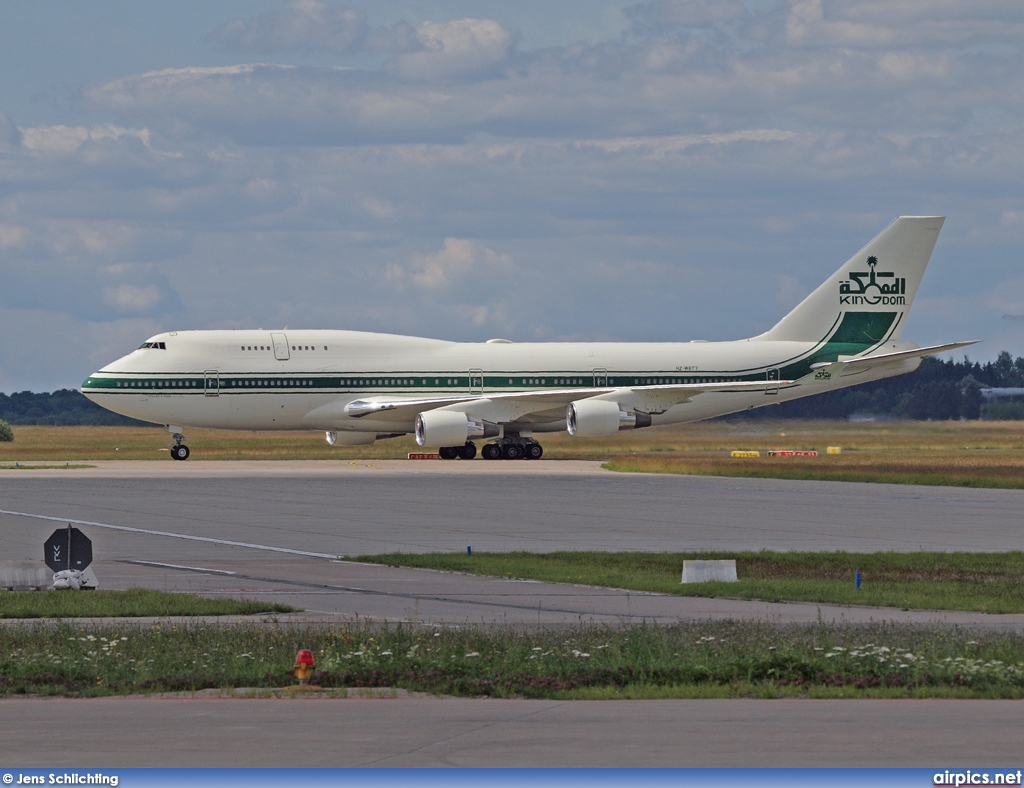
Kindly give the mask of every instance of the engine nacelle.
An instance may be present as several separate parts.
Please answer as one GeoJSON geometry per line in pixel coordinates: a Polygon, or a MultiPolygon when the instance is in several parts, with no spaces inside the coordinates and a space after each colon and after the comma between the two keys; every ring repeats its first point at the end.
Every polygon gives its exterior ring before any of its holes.
{"type": "Polygon", "coordinates": [[[373,444],[377,437],[375,433],[365,432],[339,431],[326,431],[326,440],[330,446],[345,446],[368,445],[373,444]]]}
{"type": "Polygon", "coordinates": [[[573,402],[567,407],[566,426],[570,435],[584,437],[595,437],[613,435],[619,431],[651,426],[651,415],[636,412],[615,402],[602,400],[589,399],[573,402]]]}
{"type": "Polygon", "coordinates": [[[417,415],[415,423],[415,437],[419,446],[460,446],[470,439],[495,437],[499,435],[500,431],[497,425],[472,418],[462,412],[434,410],[423,412],[417,415]]]}

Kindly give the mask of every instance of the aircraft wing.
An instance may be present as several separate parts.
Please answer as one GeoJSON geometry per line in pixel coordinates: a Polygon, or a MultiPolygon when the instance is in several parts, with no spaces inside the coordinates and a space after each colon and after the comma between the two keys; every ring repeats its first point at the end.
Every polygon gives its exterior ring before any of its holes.
{"type": "Polygon", "coordinates": [[[958,349],[975,344],[982,340],[972,340],[887,353],[841,359],[835,362],[824,362],[812,365],[813,372],[803,378],[798,382],[826,382],[840,376],[888,365],[895,364],[911,359],[924,357],[958,349]]]}
{"type": "Polygon", "coordinates": [[[660,413],[672,406],[686,402],[699,394],[709,392],[748,392],[781,389],[794,385],[794,381],[754,381],[681,384],[669,384],[617,387],[560,388],[543,390],[419,398],[367,397],[348,403],[344,408],[345,415],[354,418],[369,416],[397,421],[414,419],[418,413],[433,409],[465,410],[490,421],[509,423],[530,415],[563,411],[571,402],[592,398],[622,402],[647,413],[660,413]]]}

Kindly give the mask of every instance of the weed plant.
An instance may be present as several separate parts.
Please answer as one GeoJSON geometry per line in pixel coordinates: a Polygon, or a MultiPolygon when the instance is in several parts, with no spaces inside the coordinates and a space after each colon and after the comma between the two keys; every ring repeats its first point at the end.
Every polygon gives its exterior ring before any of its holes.
{"type": "Polygon", "coordinates": [[[447,695],[542,698],[707,697],[1024,697],[1024,641],[1019,634],[978,633],[937,627],[818,625],[780,626],[766,623],[718,622],[673,625],[587,626],[537,629],[356,624],[327,628],[245,624],[229,626],[177,625],[81,627],[70,624],[4,627],[0,632],[0,693],[86,696],[203,690],[213,688],[275,688],[295,684],[290,671],[298,648],[312,648],[317,663],[312,683],[324,687],[386,687],[447,695]]]}

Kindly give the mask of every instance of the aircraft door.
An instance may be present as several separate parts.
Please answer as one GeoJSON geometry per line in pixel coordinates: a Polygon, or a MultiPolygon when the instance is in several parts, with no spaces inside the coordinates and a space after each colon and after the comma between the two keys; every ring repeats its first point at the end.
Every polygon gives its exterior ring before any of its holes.
{"type": "Polygon", "coordinates": [[[599,368],[593,370],[594,387],[599,388],[606,388],[608,385],[608,374],[607,369],[599,368]]]}
{"type": "Polygon", "coordinates": [[[215,397],[219,396],[219,370],[207,370],[204,372],[205,388],[205,395],[208,397],[215,397]]]}
{"type": "Polygon", "coordinates": [[[483,390],[483,374],[482,370],[469,370],[470,394],[482,394],[483,390]]]}
{"type": "Polygon", "coordinates": [[[289,360],[290,357],[288,341],[285,333],[271,333],[275,356],[276,360],[289,360]]]}
{"type": "Polygon", "coordinates": [[[767,379],[770,383],[774,382],[775,386],[769,386],[765,391],[765,395],[774,395],[778,393],[779,389],[778,383],[780,379],[780,371],[777,369],[769,369],[767,373],[767,379]]]}

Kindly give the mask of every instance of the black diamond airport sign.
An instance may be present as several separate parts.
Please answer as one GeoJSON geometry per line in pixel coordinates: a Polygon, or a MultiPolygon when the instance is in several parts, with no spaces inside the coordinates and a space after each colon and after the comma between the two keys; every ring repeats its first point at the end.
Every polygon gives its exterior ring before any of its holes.
{"type": "Polygon", "coordinates": [[[92,547],[91,540],[83,534],[80,530],[69,525],[66,529],[57,529],[44,544],[44,560],[47,566],[54,572],[69,570],[84,570],[92,562],[92,547]]]}

